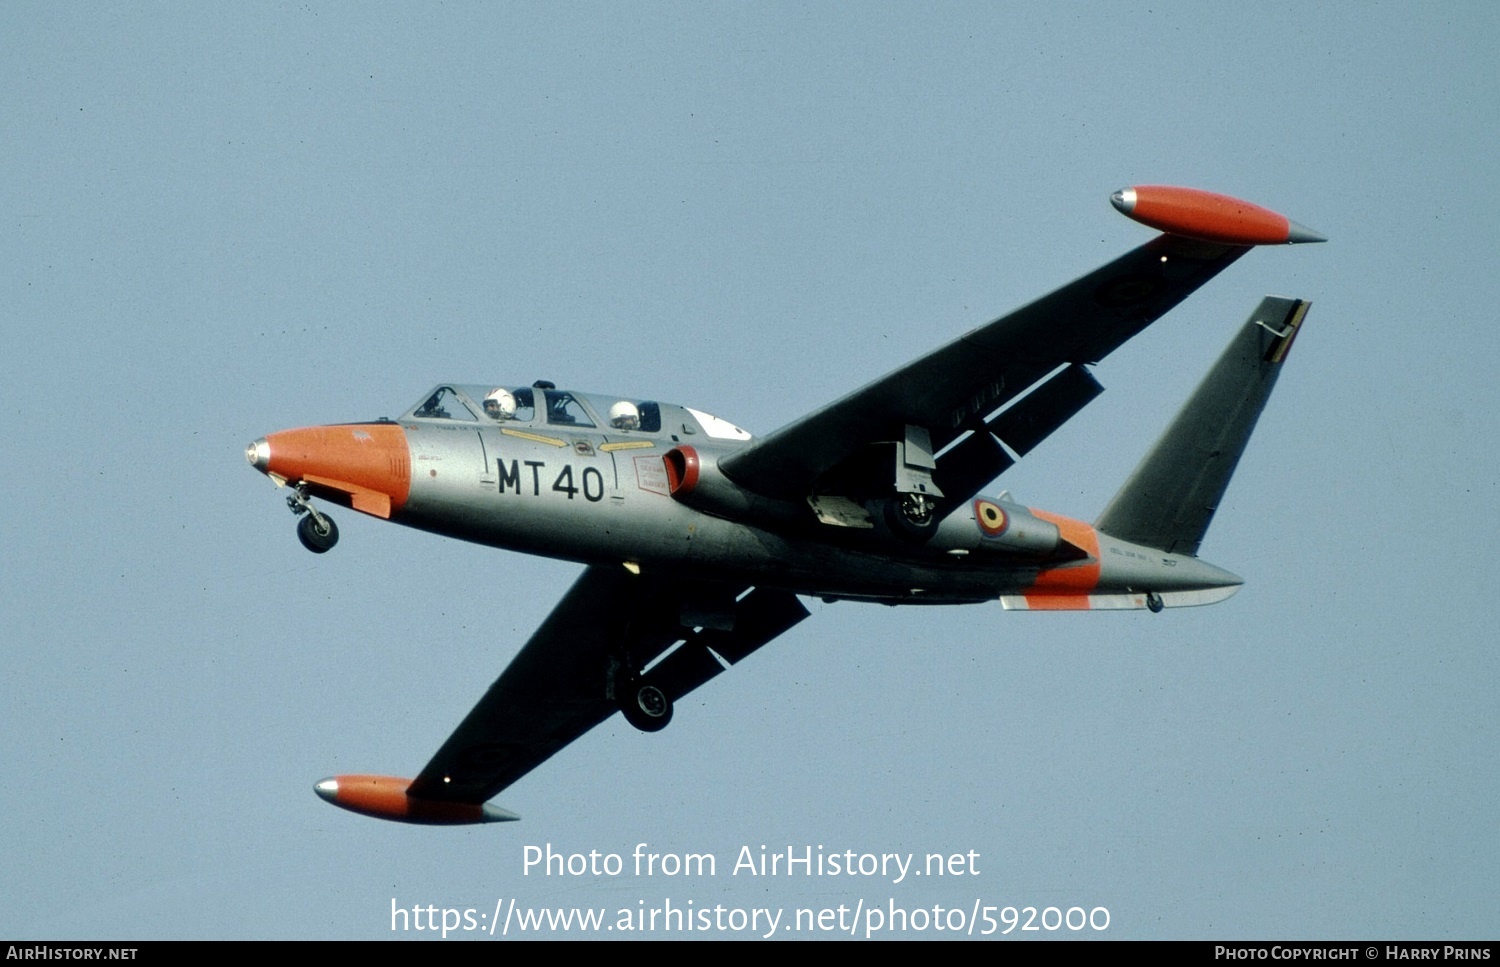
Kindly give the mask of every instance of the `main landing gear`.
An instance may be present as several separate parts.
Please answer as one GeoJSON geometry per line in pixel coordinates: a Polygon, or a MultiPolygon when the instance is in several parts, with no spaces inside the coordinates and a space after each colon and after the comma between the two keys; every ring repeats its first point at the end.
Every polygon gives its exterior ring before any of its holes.
{"type": "Polygon", "coordinates": [[[617,697],[622,713],[629,723],[644,732],[660,732],[670,723],[673,713],[673,702],[658,686],[632,679],[617,697]]]}
{"type": "Polygon", "coordinates": [[[332,518],[321,513],[312,505],[304,486],[297,486],[287,498],[288,506],[294,514],[301,517],[297,526],[297,535],[303,546],[313,553],[323,553],[334,547],[339,538],[338,529],[332,518]]]}
{"type": "Polygon", "coordinates": [[[924,543],[935,533],[938,523],[936,499],[929,494],[917,493],[900,493],[885,502],[885,515],[887,523],[899,538],[914,543],[924,543]]]}

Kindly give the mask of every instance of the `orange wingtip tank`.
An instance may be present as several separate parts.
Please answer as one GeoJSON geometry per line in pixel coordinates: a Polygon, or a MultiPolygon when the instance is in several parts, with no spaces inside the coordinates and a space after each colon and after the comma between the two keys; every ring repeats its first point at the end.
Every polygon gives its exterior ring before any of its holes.
{"type": "Polygon", "coordinates": [[[518,815],[488,803],[468,803],[436,801],[409,796],[407,792],[412,780],[398,777],[367,775],[342,775],[325,779],[315,784],[315,792],[326,801],[345,809],[368,816],[402,822],[432,825],[456,825],[511,821],[519,819],[518,815]]]}
{"type": "Polygon", "coordinates": [[[1271,210],[1230,196],[1184,187],[1149,185],[1120,189],[1110,197],[1115,208],[1132,219],[1169,234],[1213,242],[1244,246],[1322,242],[1325,237],[1271,210]]]}

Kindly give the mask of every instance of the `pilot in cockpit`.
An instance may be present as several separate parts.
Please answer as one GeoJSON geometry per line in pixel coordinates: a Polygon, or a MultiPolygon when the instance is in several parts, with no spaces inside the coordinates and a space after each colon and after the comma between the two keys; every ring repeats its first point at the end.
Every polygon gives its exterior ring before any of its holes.
{"type": "Polygon", "coordinates": [[[638,407],[631,402],[623,400],[615,403],[609,409],[609,421],[611,426],[618,429],[637,430],[641,427],[638,407]]]}
{"type": "Polygon", "coordinates": [[[501,421],[511,420],[515,418],[517,408],[516,401],[512,393],[504,388],[495,388],[484,398],[483,405],[485,414],[494,420],[501,421]]]}

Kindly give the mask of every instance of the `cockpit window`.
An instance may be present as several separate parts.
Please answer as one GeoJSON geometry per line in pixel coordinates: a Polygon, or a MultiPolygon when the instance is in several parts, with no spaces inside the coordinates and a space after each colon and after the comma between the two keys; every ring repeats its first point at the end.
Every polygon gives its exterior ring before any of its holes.
{"type": "Polygon", "coordinates": [[[551,424],[590,427],[595,426],[583,406],[571,393],[550,389],[544,390],[547,407],[547,422],[551,424]]]}
{"type": "Polygon", "coordinates": [[[452,388],[444,386],[439,388],[422,404],[413,411],[412,415],[419,418],[476,422],[478,417],[452,388]]]}
{"type": "Polygon", "coordinates": [[[637,401],[622,399],[612,403],[608,410],[608,424],[611,429],[658,433],[661,428],[661,416],[660,405],[653,401],[637,401]]]}
{"type": "Polygon", "coordinates": [[[751,439],[753,435],[726,421],[701,411],[688,407],[687,411],[695,417],[708,435],[713,438],[730,440],[747,441],[751,439]]]}
{"type": "MultiPolygon", "coordinates": [[[[456,383],[440,385],[405,415],[407,419],[445,420],[490,427],[544,424],[558,429],[573,428],[585,432],[601,432],[607,435],[661,434],[665,424],[683,417],[664,414],[664,405],[655,401],[614,395],[590,394],[559,389],[548,381],[538,381],[529,387],[494,383],[478,384],[456,383]]],[[[715,425],[721,422],[699,414],[699,420],[707,419],[715,425]]]]}
{"type": "Polygon", "coordinates": [[[529,422],[535,419],[534,391],[531,387],[515,389],[513,393],[517,407],[515,420],[529,422]]]}
{"type": "Polygon", "coordinates": [[[484,399],[485,415],[498,422],[519,421],[530,422],[534,417],[534,396],[532,388],[523,388],[512,391],[503,387],[495,387],[484,399]]]}

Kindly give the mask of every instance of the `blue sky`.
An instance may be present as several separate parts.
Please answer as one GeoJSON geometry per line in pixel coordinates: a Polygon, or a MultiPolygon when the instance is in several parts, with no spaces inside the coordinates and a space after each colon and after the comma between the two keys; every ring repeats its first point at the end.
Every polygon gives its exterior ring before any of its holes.
{"type": "Polygon", "coordinates": [[[1500,16],[1490,4],[1014,5],[463,5],[11,4],[4,5],[0,266],[9,351],[0,355],[4,412],[5,722],[0,933],[15,937],[391,937],[390,903],[491,910],[499,897],[540,906],[932,904],[1108,907],[1111,937],[1493,937],[1500,914],[1492,593],[1496,538],[1497,86],[1500,16]],[[684,702],[667,732],[645,737],[615,718],[500,796],[521,824],[438,831],[367,821],[324,805],[310,786],[329,773],[416,773],[571,582],[579,569],[407,531],[344,512],[340,547],[318,558],[300,548],[280,495],[240,457],[245,443],[276,428],[397,415],[438,380],[558,385],[673,399],[763,433],[1143,242],[1150,233],[1109,209],[1108,193],[1130,183],[1186,184],[1251,198],[1330,236],[1327,245],[1256,251],[1094,371],[1108,392],[997,483],[1027,503],[1092,520],[1250,309],[1268,292],[1313,300],[1306,328],[1201,553],[1247,580],[1224,605],[1165,613],[1057,615],[833,605],[684,702]],[[724,876],[741,846],[976,855],[979,876],[912,881],[724,876]],[[628,854],[639,844],[720,858],[716,878],[542,877],[522,873],[526,845],[628,854]]]}

